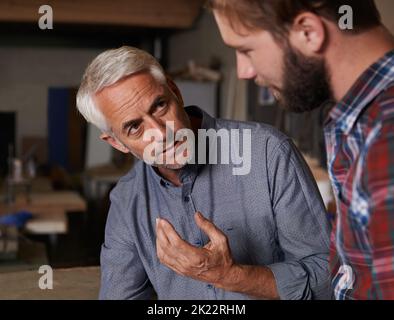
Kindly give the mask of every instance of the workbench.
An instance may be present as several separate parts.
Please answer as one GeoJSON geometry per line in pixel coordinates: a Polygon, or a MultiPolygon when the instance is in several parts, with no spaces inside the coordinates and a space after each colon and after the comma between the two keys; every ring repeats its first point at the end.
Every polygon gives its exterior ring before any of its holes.
{"type": "Polygon", "coordinates": [[[17,195],[14,203],[8,205],[4,204],[0,204],[0,215],[8,214],[23,211],[27,211],[33,215],[33,219],[27,222],[25,227],[26,231],[36,234],[62,234],[67,233],[68,229],[66,212],[85,212],[87,208],[86,202],[78,193],[69,191],[49,191],[51,192],[31,193],[29,201],[26,196],[22,194],[17,195]]]}
{"type": "Polygon", "coordinates": [[[39,280],[43,275],[38,273],[38,269],[36,270],[7,273],[0,273],[0,300],[89,300],[98,300],[100,281],[100,267],[80,267],[82,268],[60,269],[53,269],[53,289],[47,289],[43,290],[38,287],[39,280]]]}

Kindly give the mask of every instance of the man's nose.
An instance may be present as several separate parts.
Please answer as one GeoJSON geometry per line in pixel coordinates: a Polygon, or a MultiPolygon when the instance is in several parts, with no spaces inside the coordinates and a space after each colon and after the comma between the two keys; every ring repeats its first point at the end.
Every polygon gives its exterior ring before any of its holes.
{"type": "Polygon", "coordinates": [[[157,118],[152,116],[149,116],[147,121],[148,121],[150,128],[155,130],[159,133],[161,134],[161,139],[163,142],[166,138],[166,123],[160,119],[157,118]]]}
{"type": "Polygon", "coordinates": [[[241,79],[253,79],[255,78],[257,74],[252,64],[251,63],[249,58],[242,54],[238,53],[237,54],[237,69],[238,77],[241,79]]]}

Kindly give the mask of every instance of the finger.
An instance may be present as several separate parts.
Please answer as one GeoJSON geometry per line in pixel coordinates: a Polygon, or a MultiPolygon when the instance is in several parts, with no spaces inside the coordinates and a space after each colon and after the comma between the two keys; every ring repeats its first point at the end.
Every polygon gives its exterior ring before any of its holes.
{"type": "Polygon", "coordinates": [[[210,221],[204,217],[203,216],[200,212],[196,212],[195,216],[195,220],[197,225],[209,238],[212,242],[216,243],[220,243],[226,240],[226,238],[225,234],[210,221]]]}
{"type": "Polygon", "coordinates": [[[179,251],[174,245],[172,245],[163,227],[160,222],[160,220],[165,221],[161,219],[157,219],[156,222],[156,230],[157,235],[156,242],[158,256],[163,259],[164,256],[167,260],[171,260],[176,259],[179,251]]]}
{"type": "Polygon", "coordinates": [[[176,231],[172,224],[167,221],[163,219],[159,219],[158,223],[158,227],[163,233],[166,237],[171,245],[178,246],[176,247],[181,246],[185,244],[187,244],[187,242],[182,239],[176,231]]]}
{"type": "Polygon", "coordinates": [[[156,242],[161,244],[163,246],[167,246],[171,243],[170,242],[167,236],[163,230],[159,225],[159,220],[161,219],[156,219],[156,242]]]}
{"type": "Polygon", "coordinates": [[[186,265],[196,256],[200,255],[202,250],[201,248],[197,248],[193,246],[186,241],[181,238],[174,228],[168,221],[161,219],[158,223],[158,227],[165,235],[169,241],[168,245],[164,248],[166,256],[176,260],[180,265],[186,265]]]}
{"type": "Polygon", "coordinates": [[[168,264],[174,264],[178,257],[177,255],[177,251],[173,249],[175,248],[166,240],[163,241],[163,240],[158,237],[156,241],[156,247],[157,257],[159,258],[160,262],[167,265],[168,264]]]}

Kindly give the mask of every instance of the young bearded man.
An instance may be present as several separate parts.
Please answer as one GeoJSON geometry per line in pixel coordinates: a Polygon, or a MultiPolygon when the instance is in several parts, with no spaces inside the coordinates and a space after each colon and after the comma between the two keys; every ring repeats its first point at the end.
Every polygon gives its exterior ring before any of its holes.
{"type": "Polygon", "coordinates": [[[310,111],[328,102],[335,103],[326,120],[324,129],[328,156],[328,166],[337,204],[337,215],[332,235],[331,262],[332,282],[337,299],[394,299],[394,88],[394,38],[381,23],[380,16],[373,0],[299,0],[210,0],[207,5],[212,9],[224,42],[236,50],[239,77],[243,79],[253,79],[258,85],[270,88],[282,107],[294,112],[310,111]]]}

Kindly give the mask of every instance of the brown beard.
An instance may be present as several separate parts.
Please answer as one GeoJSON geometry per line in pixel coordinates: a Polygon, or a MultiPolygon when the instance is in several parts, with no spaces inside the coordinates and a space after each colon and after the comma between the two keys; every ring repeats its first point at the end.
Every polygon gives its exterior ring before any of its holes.
{"type": "Polygon", "coordinates": [[[283,75],[284,83],[279,101],[279,105],[288,111],[298,113],[308,112],[318,108],[329,101],[333,99],[332,89],[329,80],[329,73],[324,60],[319,58],[306,57],[301,53],[294,49],[290,45],[286,45],[285,49],[283,75]]]}

